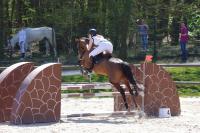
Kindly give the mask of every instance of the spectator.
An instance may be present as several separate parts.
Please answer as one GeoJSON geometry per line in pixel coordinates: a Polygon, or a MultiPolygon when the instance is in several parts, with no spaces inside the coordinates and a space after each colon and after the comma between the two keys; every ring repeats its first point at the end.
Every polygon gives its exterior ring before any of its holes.
{"type": "Polygon", "coordinates": [[[143,19],[138,19],[140,20],[137,20],[138,29],[141,41],[142,46],[142,50],[147,51],[148,49],[148,29],[149,29],[147,24],[145,24],[143,19]]]}
{"type": "Polygon", "coordinates": [[[188,30],[185,24],[185,23],[182,22],[180,25],[180,26],[179,41],[181,49],[181,58],[182,62],[186,62],[188,57],[187,50],[186,49],[186,45],[188,41],[189,37],[188,34],[188,30]]]}

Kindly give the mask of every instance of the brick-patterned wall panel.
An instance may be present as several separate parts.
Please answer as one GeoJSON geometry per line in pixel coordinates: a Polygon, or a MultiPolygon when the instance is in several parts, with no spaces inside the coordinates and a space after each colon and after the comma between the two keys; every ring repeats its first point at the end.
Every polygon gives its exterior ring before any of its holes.
{"type": "MultiPolygon", "coordinates": [[[[181,111],[180,108],[180,103],[179,98],[175,84],[171,78],[168,72],[165,71],[162,67],[152,63],[144,63],[146,64],[145,69],[145,90],[144,105],[145,113],[148,115],[152,115],[157,116],[160,107],[169,107],[171,111],[172,116],[174,116],[179,115],[181,111]]],[[[114,110],[118,111],[121,110],[124,110],[124,107],[120,107],[121,104],[123,102],[120,95],[116,95],[115,98],[119,103],[115,102],[116,106],[115,104],[116,108],[118,104],[119,107],[114,110]]],[[[137,103],[141,105],[141,96],[140,96],[136,98],[137,102],[137,103]]],[[[140,80],[142,72],[140,74],[136,74],[136,78],[140,80]]],[[[145,64],[141,64],[141,69],[143,72],[144,65],[145,64]]],[[[132,102],[131,100],[129,104],[132,105],[132,102]]],[[[130,97],[130,96],[131,95],[127,96],[130,97]]]]}
{"type": "Polygon", "coordinates": [[[53,63],[48,63],[37,68],[30,73],[25,79],[20,87],[19,91],[18,91],[13,103],[12,109],[11,118],[10,122],[14,124],[28,124],[33,123],[52,122],[56,122],[60,120],[61,98],[61,64],[53,63]]]}
{"type": "Polygon", "coordinates": [[[145,111],[150,115],[158,115],[159,108],[162,107],[166,107],[170,108],[172,116],[174,116],[179,115],[181,111],[180,108],[180,104],[179,97],[177,91],[176,85],[167,71],[166,71],[160,66],[153,63],[146,63],[141,65],[142,71],[144,67],[145,64],[145,75],[147,75],[145,78],[145,111]]]}
{"type": "Polygon", "coordinates": [[[11,110],[12,108],[13,98],[15,97],[16,93],[20,86],[22,82],[25,78],[34,68],[34,64],[29,62],[19,62],[21,63],[17,63],[5,69],[0,75],[0,122],[7,121],[10,119],[11,110]]]}

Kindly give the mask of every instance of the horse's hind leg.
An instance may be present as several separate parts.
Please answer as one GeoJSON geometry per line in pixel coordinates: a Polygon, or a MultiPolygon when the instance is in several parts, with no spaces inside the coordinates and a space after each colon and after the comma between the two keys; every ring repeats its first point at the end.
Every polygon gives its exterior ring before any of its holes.
{"type": "Polygon", "coordinates": [[[136,108],[138,107],[137,103],[134,96],[133,90],[130,85],[128,81],[125,81],[125,84],[128,89],[130,94],[132,95],[132,99],[134,103],[136,108]]]}
{"type": "Polygon", "coordinates": [[[138,93],[138,87],[136,83],[136,80],[134,76],[130,67],[131,66],[129,66],[125,64],[121,64],[122,66],[123,74],[124,72],[125,76],[130,83],[134,86],[135,94],[137,97],[138,93]]]}
{"type": "Polygon", "coordinates": [[[57,57],[57,52],[55,47],[53,48],[54,52],[54,57],[57,57]]]}
{"type": "Polygon", "coordinates": [[[112,83],[114,86],[120,93],[121,94],[124,101],[125,106],[128,111],[128,104],[126,98],[124,89],[121,87],[119,83],[112,83]]]}

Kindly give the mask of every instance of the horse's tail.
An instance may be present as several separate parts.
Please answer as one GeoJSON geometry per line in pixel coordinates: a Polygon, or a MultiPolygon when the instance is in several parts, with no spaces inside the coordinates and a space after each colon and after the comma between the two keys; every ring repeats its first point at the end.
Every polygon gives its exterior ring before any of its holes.
{"type": "Polygon", "coordinates": [[[135,86],[136,85],[136,81],[134,76],[128,63],[124,62],[122,64],[121,62],[121,67],[123,72],[131,84],[135,86]]]}
{"type": "Polygon", "coordinates": [[[56,51],[57,47],[56,40],[56,36],[54,28],[52,28],[52,41],[53,49],[55,57],[57,56],[57,49],[56,51]]]}

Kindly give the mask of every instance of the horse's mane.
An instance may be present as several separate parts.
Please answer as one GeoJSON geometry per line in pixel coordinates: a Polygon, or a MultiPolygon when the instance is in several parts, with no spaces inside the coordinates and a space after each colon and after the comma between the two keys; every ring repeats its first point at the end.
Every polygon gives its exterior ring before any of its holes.
{"type": "Polygon", "coordinates": [[[85,37],[81,37],[80,40],[85,40],[90,38],[85,37]]]}
{"type": "Polygon", "coordinates": [[[82,37],[81,36],[80,41],[83,41],[87,44],[89,44],[89,38],[85,37],[82,37]]]}

